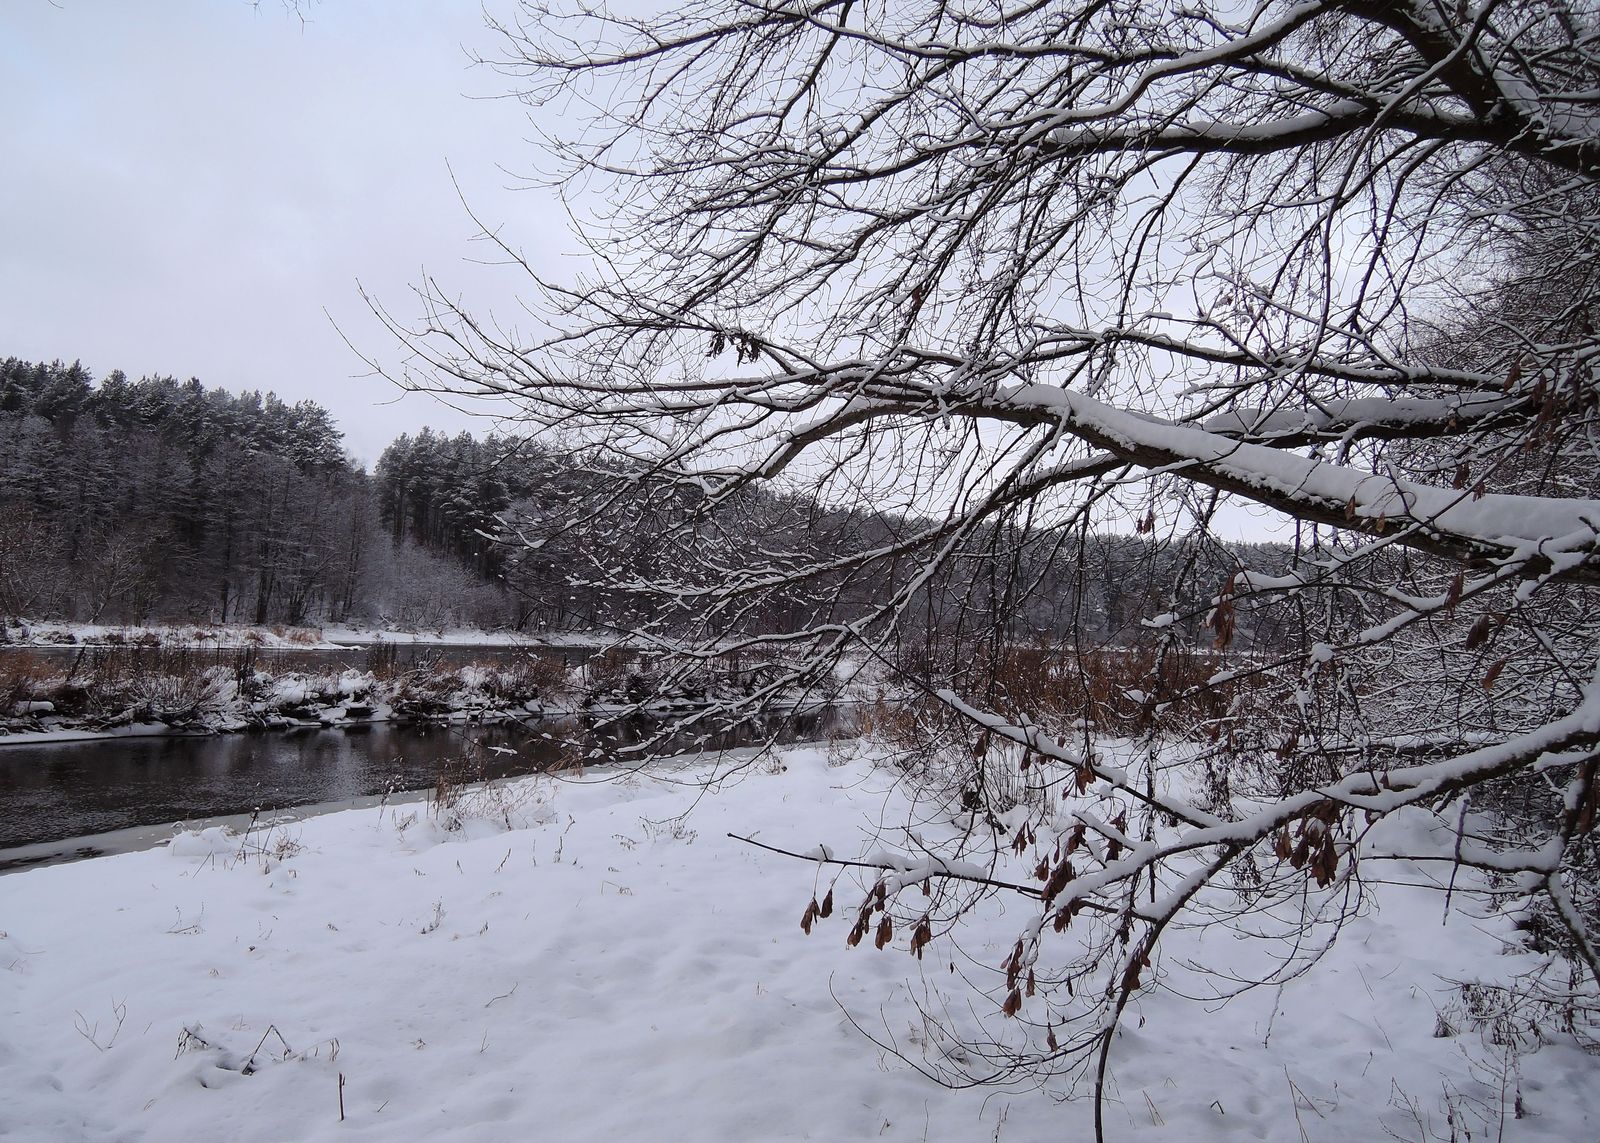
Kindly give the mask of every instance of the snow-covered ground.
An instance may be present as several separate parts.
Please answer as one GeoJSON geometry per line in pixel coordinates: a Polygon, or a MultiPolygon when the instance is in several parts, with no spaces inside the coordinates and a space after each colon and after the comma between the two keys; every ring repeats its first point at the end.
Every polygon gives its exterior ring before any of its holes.
{"type": "Polygon", "coordinates": [[[4,641],[16,646],[126,645],[140,642],[225,648],[260,647],[305,650],[337,650],[379,642],[422,646],[603,648],[644,648],[650,645],[634,637],[605,631],[539,629],[530,631],[488,630],[467,627],[424,629],[408,629],[382,625],[334,624],[312,627],[294,627],[229,624],[157,624],[137,626],[44,620],[25,620],[7,625],[4,641]]]}
{"type": "Polygon", "coordinates": [[[7,636],[13,644],[25,646],[104,645],[159,642],[165,645],[191,645],[225,648],[260,647],[308,650],[333,650],[380,641],[408,644],[448,646],[535,646],[544,644],[575,647],[608,646],[616,641],[592,632],[526,634],[512,631],[488,631],[472,628],[413,630],[376,626],[332,625],[317,627],[292,627],[225,624],[162,624],[139,626],[30,620],[8,626],[7,636]]]}
{"type": "Polygon", "coordinates": [[[599,632],[522,632],[503,630],[489,631],[473,628],[451,628],[427,630],[406,630],[390,627],[333,625],[319,628],[323,638],[336,645],[360,645],[378,641],[399,643],[447,646],[524,646],[607,647],[615,644],[618,639],[599,632]]]}
{"type": "Polygon", "coordinates": [[[306,650],[336,650],[339,645],[326,639],[320,629],[211,624],[166,624],[135,626],[43,620],[26,620],[6,626],[6,643],[17,646],[123,645],[140,643],[235,648],[252,646],[306,650]]]}
{"type": "MultiPolygon", "coordinates": [[[[417,805],[350,810],[241,840],[217,833],[181,835],[170,847],[0,877],[0,1136],[9,1140],[328,1139],[1042,1140],[1090,1138],[1091,1106],[1042,1091],[945,1090],[866,1040],[853,1021],[915,1054],[929,1038],[911,1001],[939,988],[964,1004],[937,939],[921,963],[905,955],[905,933],[887,950],[844,947],[857,889],[841,881],[839,911],[805,937],[798,920],[819,879],[818,867],[729,840],[729,830],[797,850],[827,842],[843,855],[872,847],[864,828],[907,813],[896,772],[835,751],[806,747],[745,768],[703,797],[696,770],[586,784],[532,780],[500,787],[441,816],[417,805]]],[[[1504,919],[1444,915],[1439,895],[1386,884],[1320,968],[1282,991],[1251,994],[1221,1009],[1161,994],[1142,997],[1115,1049],[1111,1139],[1340,1140],[1452,1138],[1447,1111],[1476,1138],[1594,1140],[1600,1132],[1596,1062],[1561,1038],[1518,1060],[1470,1029],[1436,1039],[1438,1016],[1460,993],[1445,980],[1498,979],[1520,966],[1504,919]]],[[[966,946],[998,965],[1015,937],[1022,913],[987,908],[966,946]]]]}
{"type": "MultiPolygon", "coordinates": [[[[379,677],[353,668],[322,674],[257,672],[242,681],[231,668],[217,665],[188,678],[150,677],[144,686],[117,686],[116,700],[107,703],[105,694],[96,695],[97,714],[58,712],[53,701],[23,701],[16,715],[0,706],[0,746],[22,745],[169,734],[205,734],[259,728],[280,729],[326,726],[349,727],[392,720],[434,723],[497,723],[570,713],[578,705],[556,673],[557,702],[540,699],[542,681],[514,671],[483,667],[438,668],[423,676],[379,677]],[[182,700],[164,705],[152,695],[180,695],[182,700]],[[107,725],[106,709],[114,711],[115,723],[107,725]]],[[[45,680],[43,693],[52,695],[60,680],[45,680]]]]}

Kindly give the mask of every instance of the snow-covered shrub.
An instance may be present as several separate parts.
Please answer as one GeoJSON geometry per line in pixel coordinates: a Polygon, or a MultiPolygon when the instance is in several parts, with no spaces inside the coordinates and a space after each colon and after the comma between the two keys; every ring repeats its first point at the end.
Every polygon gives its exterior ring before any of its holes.
{"type": "Polygon", "coordinates": [[[1051,800],[1048,786],[1040,780],[1029,752],[1016,743],[984,735],[976,743],[962,732],[962,726],[938,705],[918,702],[890,703],[879,701],[858,715],[859,732],[883,763],[901,772],[918,792],[955,819],[995,822],[1020,806],[1042,811],[1051,800]]]}
{"type": "Polygon", "coordinates": [[[239,852],[240,838],[227,826],[213,826],[198,830],[180,829],[167,843],[167,852],[170,856],[185,858],[202,858],[232,856],[239,852]]]}
{"type": "Polygon", "coordinates": [[[614,689],[619,686],[626,674],[633,657],[627,651],[617,648],[608,648],[587,658],[579,669],[578,674],[580,682],[586,692],[591,694],[602,691],[614,689]]]}
{"type": "Polygon", "coordinates": [[[567,671],[557,660],[540,656],[528,656],[513,663],[487,669],[481,680],[481,689],[491,697],[502,702],[519,702],[534,698],[548,698],[566,690],[567,671]]]}
{"type": "Polygon", "coordinates": [[[457,785],[442,770],[428,808],[431,821],[445,833],[471,837],[481,833],[527,829],[554,820],[554,789],[551,783],[537,778],[507,781],[493,780],[471,785],[457,785]]]}
{"type": "Polygon", "coordinates": [[[1471,1033],[1479,1035],[1486,1044],[1519,1052],[1531,1051],[1564,1035],[1577,1036],[1592,1048],[1600,1045],[1595,1033],[1600,1032],[1600,996],[1579,986],[1567,966],[1549,963],[1517,980],[1513,986],[1504,982],[1458,981],[1449,1000],[1438,1012],[1435,1035],[1442,1037],[1471,1033]]]}
{"type": "Polygon", "coordinates": [[[394,680],[389,697],[390,704],[398,716],[416,718],[431,718],[447,714],[452,708],[452,698],[460,688],[461,680],[452,672],[445,672],[434,667],[423,665],[405,671],[394,680]]]}
{"type": "Polygon", "coordinates": [[[658,820],[641,817],[638,828],[653,842],[670,841],[692,844],[698,836],[698,831],[688,828],[689,813],[680,815],[658,820]]]}

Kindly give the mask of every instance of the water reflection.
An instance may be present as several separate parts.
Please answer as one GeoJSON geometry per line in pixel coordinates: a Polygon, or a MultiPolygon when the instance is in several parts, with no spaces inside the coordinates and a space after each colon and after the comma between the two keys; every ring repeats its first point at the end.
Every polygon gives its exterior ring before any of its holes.
{"type": "Polygon", "coordinates": [[[267,809],[279,809],[434,786],[442,770],[457,782],[532,773],[580,761],[592,765],[637,759],[629,748],[651,741],[654,756],[824,737],[836,720],[831,710],[796,715],[772,716],[757,724],[730,730],[669,734],[662,722],[637,718],[613,721],[569,720],[495,726],[438,727],[373,724],[348,730],[313,729],[292,733],[257,731],[206,737],[134,738],[0,748],[0,849],[129,828],[267,809]]]}

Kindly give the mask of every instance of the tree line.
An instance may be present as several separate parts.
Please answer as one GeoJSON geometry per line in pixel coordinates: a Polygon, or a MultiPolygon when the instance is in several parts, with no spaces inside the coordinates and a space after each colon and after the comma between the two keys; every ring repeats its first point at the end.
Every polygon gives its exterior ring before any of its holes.
{"type": "MultiPolygon", "coordinates": [[[[911,581],[913,563],[864,579],[840,558],[861,545],[880,546],[938,522],[856,506],[826,506],[799,490],[751,490],[698,520],[693,494],[641,478],[594,511],[599,478],[556,448],[511,435],[444,434],[425,428],[392,441],[369,474],[349,456],[330,413],[312,401],[287,403],[271,393],[235,393],[164,375],[132,380],[118,370],[97,381],[81,363],[33,363],[9,357],[0,367],[0,615],[134,624],[154,620],[295,625],[363,621],[429,626],[464,624],[535,631],[648,627],[677,633],[703,622],[704,600],[694,589],[733,561],[812,572],[733,617],[717,614],[718,635],[782,628],[799,620],[850,622],[911,581]],[[685,590],[665,598],[651,586],[664,575],[680,580],[685,590]]],[[[995,535],[971,543],[942,579],[918,586],[920,625],[907,653],[934,655],[929,638],[972,623],[972,583],[994,582],[993,612],[1014,611],[1009,638],[1044,642],[1073,630],[1107,642],[1127,641],[1139,630],[1132,620],[1150,600],[1172,595],[1185,577],[1141,536],[1099,536],[1080,564],[1050,559],[1061,539],[1037,528],[1000,587],[993,552],[1020,547],[995,535]]],[[[1242,558],[1258,564],[1273,552],[1215,545],[1194,590],[1226,576],[1242,558]]]]}
{"type": "Polygon", "coordinates": [[[131,380],[118,370],[97,383],[81,364],[30,363],[11,358],[0,364],[0,503],[9,522],[0,545],[3,584],[0,608],[10,614],[137,622],[156,616],[228,621],[298,623],[318,615],[346,615],[356,602],[364,547],[365,482],[343,454],[340,434],[326,410],[306,401],[289,406],[272,394],[234,394],[163,376],[131,380]]]}
{"type": "Polygon", "coordinates": [[[382,544],[371,479],[344,451],[342,434],[327,411],[309,400],[288,404],[272,393],[238,393],[161,375],[132,380],[119,370],[97,381],[81,363],[36,363],[10,358],[0,362],[0,599],[0,616],[136,623],[155,620],[293,625],[386,617],[409,622],[496,621],[496,614],[449,616],[435,606],[446,596],[481,607],[485,601],[468,598],[479,583],[452,563],[416,546],[382,544]]]}

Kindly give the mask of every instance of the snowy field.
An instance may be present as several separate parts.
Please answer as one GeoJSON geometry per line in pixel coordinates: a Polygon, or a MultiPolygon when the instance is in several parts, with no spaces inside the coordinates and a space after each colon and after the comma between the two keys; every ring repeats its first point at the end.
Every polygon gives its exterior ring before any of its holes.
{"type": "MultiPolygon", "coordinates": [[[[844,945],[858,886],[841,880],[839,912],[805,937],[798,921],[818,882],[819,868],[727,839],[729,830],[798,850],[826,841],[845,857],[877,847],[865,835],[874,820],[907,820],[894,772],[814,747],[748,768],[702,797],[697,771],[588,784],[525,780],[438,814],[416,804],[334,813],[240,840],[189,833],[168,848],[0,877],[0,1136],[8,1140],[334,1139],[1063,1140],[1091,1138],[1091,1105],[1048,1090],[945,1090],[867,1040],[856,1024],[916,1055],[930,1044],[909,999],[939,988],[964,1005],[938,940],[921,963],[905,955],[905,933],[884,951],[844,945]]],[[[1167,994],[1143,996],[1115,1050],[1111,1139],[1234,1140],[1468,1139],[1595,1140],[1600,1134],[1596,1062],[1560,1039],[1518,1059],[1469,1028],[1434,1036],[1460,993],[1448,980],[1501,979],[1527,958],[1507,953],[1505,920],[1444,913],[1439,895],[1386,884],[1318,971],[1277,992],[1253,993],[1219,1010],[1167,994]]],[[[1014,939],[1021,912],[989,908],[965,944],[997,965],[1014,939]]],[[[1178,958],[1191,934],[1175,934],[1164,956],[1178,958]]]]}

